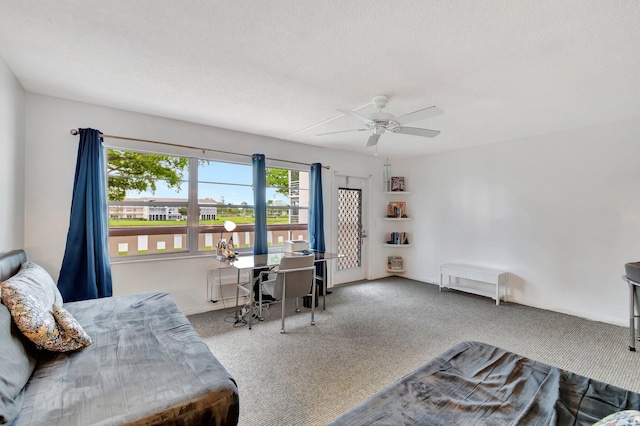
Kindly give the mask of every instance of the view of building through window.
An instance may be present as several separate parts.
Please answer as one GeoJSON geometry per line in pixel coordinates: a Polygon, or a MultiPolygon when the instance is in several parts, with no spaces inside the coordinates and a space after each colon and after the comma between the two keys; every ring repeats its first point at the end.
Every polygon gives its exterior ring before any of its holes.
{"type": "MultiPolygon", "coordinates": [[[[109,252],[112,257],[183,252],[204,252],[215,250],[218,241],[232,242],[237,251],[251,250],[254,239],[254,213],[251,165],[109,149],[107,165],[109,208],[109,252]],[[189,203],[189,185],[194,185],[197,194],[191,207],[189,203]],[[230,220],[238,226],[230,233],[224,230],[223,223],[230,220]],[[198,226],[188,226],[195,222],[198,226]]],[[[309,173],[305,171],[267,168],[267,208],[268,242],[270,246],[282,245],[288,239],[308,239],[309,173]]]]}

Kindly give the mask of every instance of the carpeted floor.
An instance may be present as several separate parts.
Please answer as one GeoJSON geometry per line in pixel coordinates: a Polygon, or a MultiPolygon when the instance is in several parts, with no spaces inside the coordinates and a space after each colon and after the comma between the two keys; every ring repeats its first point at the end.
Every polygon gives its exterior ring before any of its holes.
{"type": "Polygon", "coordinates": [[[287,305],[286,334],[280,335],[280,305],[272,306],[269,318],[253,327],[236,327],[224,319],[233,316],[233,310],[216,311],[190,316],[190,321],[215,355],[236,379],[240,393],[240,425],[324,425],[344,412],[461,341],[470,340],[482,341],[548,364],[640,393],[640,354],[628,351],[628,329],[571,316],[509,303],[496,306],[492,299],[451,291],[439,292],[437,286],[396,277],[384,279],[338,286],[327,298],[327,310],[316,310],[316,326],[310,326],[310,309],[295,314],[292,300],[287,305]]]}

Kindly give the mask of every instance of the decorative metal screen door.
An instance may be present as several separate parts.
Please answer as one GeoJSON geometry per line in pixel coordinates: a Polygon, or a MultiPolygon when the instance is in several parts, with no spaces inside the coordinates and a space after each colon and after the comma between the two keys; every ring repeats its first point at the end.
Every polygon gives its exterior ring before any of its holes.
{"type": "Polygon", "coordinates": [[[365,279],[367,272],[367,249],[363,239],[367,223],[367,207],[369,179],[365,178],[351,177],[336,174],[334,182],[335,207],[333,221],[335,228],[334,234],[336,238],[336,251],[345,257],[332,262],[333,270],[332,283],[337,284],[351,282],[365,279]]]}
{"type": "Polygon", "coordinates": [[[338,188],[338,252],[345,256],[339,259],[337,267],[338,271],[354,268],[360,268],[362,265],[362,189],[338,188]]]}

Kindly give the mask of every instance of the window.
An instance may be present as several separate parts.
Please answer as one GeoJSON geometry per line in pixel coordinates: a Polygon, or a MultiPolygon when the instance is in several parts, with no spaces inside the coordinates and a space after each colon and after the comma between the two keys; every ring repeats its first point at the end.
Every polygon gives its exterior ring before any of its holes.
{"type": "MultiPolygon", "coordinates": [[[[250,251],[253,246],[255,225],[251,165],[109,149],[107,165],[109,204],[109,248],[111,257],[176,253],[200,253],[214,250],[219,241],[232,242],[237,251],[250,251]],[[237,225],[231,234],[224,230],[223,222],[232,220],[237,225]],[[190,203],[190,187],[194,194],[190,203]]],[[[267,168],[267,216],[268,246],[283,245],[286,239],[308,239],[309,172],[274,168],[267,168]]]]}
{"type": "Polygon", "coordinates": [[[308,239],[309,197],[309,172],[295,170],[267,168],[267,243],[271,246],[279,246],[284,245],[284,241],[289,240],[308,239]]]}
{"type": "Polygon", "coordinates": [[[223,240],[228,243],[232,242],[237,250],[249,250],[253,245],[252,232],[254,228],[252,178],[252,170],[251,165],[227,163],[212,161],[203,161],[198,164],[198,175],[197,186],[199,215],[198,220],[198,251],[205,251],[214,249],[219,240],[223,240]],[[233,233],[227,233],[221,225],[228,220],[233,221],[237,226],[233,233]]]}
{"type": "Polygon", "coordinates": [[[169,252],[183,252],[188,250],[186,210],[188,200],[189,158],[109,149],[107,155],[109,236],[109,252],[111,256],[121,256],[142,255],[169,252]]]}

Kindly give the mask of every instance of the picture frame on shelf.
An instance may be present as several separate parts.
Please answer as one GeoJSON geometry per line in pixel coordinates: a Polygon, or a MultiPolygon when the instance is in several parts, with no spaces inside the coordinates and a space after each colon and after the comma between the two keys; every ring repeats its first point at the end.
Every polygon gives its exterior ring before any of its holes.
{"type": "Polygon", "coordinates": [[[406,211],[406,202],[400,201],[394,201],[388,203],[387,208],[387,218],[407,218],[406,211]]]}
{"type": "Polygon", "coordinates": [[[391,180],[391,192],[401,192],[405,190],[405,178],[396,176],[394,178],[392,175],[391,180]]]}
{"type": "Polygon", "coordinates": [[[388,256],[388,260],[387,269],[392,270],[403,270],[404,268],[403,264],[403,260],[401,256],[388,256]]]}

